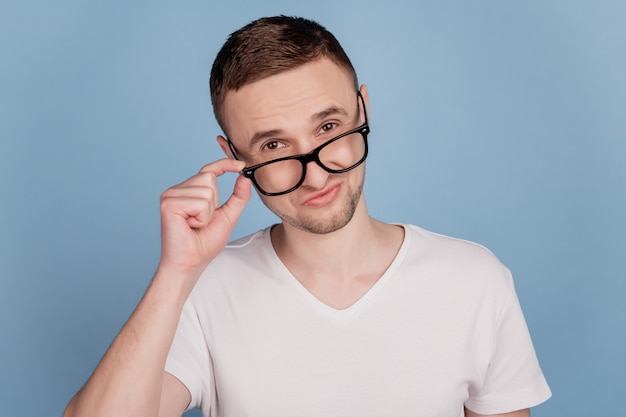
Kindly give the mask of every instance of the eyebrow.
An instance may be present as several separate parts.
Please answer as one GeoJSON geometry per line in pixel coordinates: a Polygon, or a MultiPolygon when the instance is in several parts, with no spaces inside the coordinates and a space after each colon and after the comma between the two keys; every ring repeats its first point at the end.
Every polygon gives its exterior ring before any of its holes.
{"type": "MultiPolygon", "coordinates": [[[[311,123],[315,123],[323,120],[333,115],[338,115],[349,116],[346,110],[340,107],[335,106],[331,106],[321,111],[314,113],[309,119],[311,123]]],[[[283,135],[285,131],[281,129],[273,129],[271,130],[258,132],[253,135],[249,142],[248,146],[252,149],[257,143],[266,139],[275,137],[283,135]]]]}
{"type": "Polygon", "coordinates": [[[335,115],[339,115],[348,116],[347,111],[340,107],[332,106],[314,114],[310,118],[311,123],[318,122],[330,116],[335,115]]]}
{"type": "Polygon", "coordinates": [[[284,131],[280,129],[273,129],[273,130],[258,132],[253,135],[249,142],[248,147],[251,148],[255,147],[256,144],[266,139],[278,136],[283,135],[284,131]]]}

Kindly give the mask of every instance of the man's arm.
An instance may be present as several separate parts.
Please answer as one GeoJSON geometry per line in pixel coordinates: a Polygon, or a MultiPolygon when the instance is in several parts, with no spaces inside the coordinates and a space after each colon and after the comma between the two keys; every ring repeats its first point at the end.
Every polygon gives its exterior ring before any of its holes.
{"type": "Polygon", "coordinates": [[[237,172],[243,168],[242,162],[224,158],[206,166],[195,176],[180,184],[165,191],[161,197],[161,226],[162,252],[158,269],[149,287],[134,312],[114,340],[86,384],[72,399],[62,417],[117,417],[130,416],[161,417],[180,416],[189,403],[191,397],[188,391],[181,382],[164,371],[166,359],[174,337],[183,306],[201,273],[227,243],[233,228],[251,195],[250,181],[241,176],[237,179],[234,191],[226,203],[220,207],[216,178],[226,172],[237,172]]]}
{"type": "Polygon", "coordinates": [[[513,412],[487,416],[475,413],[469,409],[465,408],[465,417],[530,417],[530,411],[529,409],[525,409],[516,411],[513,412]]]}
{"type": "MultiPolygon", "coordinates": [[[[174,404],[182,403],[185,399],[176,394],[175,385],[170,382],[164,371],[165,363],[184,301],[179,301],[168,295],[166,280],[157,274],[153,282],[135,311],[111,345],[87,383],[77,394],[64,414],[64,417],[93,416],[158,416],[161,395],[170,398],[174,404]]],[[[180,416],[188,403],[188,398],[180,410],[178,414],[162,414],[169,417],[180,416]]]]}
{"type": "MultiPolygon", "coordinates": [[[[177,417],[181,416],[189,403],[191,399],[191,395],[185,386],[177,379],[173,376],[167,373],[164,373],[163,384],[161,395],[159,411],[158,417],[177,417]]],[[[74,396],[63,413],[63,417],[74,415],[74,409],[78,396],[74,396]]]]}
{"type": "MultiPolygon", "coordinates": [[[[177,417],[181,416],[189,403],[190,402],[191,396],[186,387],[177,379],[173,376],[167,373],[164,373],[163,385],[162,390],[158,417],[177,417]]],[[[67,406],[63,414],[63,417],[74,415],[74,410],[79,396],[77,393],[71,400],[67,406]]]]}

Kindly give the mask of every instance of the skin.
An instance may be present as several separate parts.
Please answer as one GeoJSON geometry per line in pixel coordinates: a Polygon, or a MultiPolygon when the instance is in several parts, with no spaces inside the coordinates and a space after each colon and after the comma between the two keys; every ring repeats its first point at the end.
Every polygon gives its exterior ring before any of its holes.
{"type": "MultiPolygon", "coordinates": [[[[328,60],[324,60],[246,86],[228,94],[225,101],[226,121],[232,140],[242,159],[249,165],[287,154],[300,154],[305,153],[336,135],[361,124],[364,120],[363,113],[358,114],[356,93],[347,73],[328,60]],[[275,134],[252,146],[249,139],[260,133],[270,131],[275,134]],[[336,112],[323,118],[311,118],[333,108],[336,112]],[[278,149],[262,150],[270,144],[274,144],[278,149]]],[[[344,174],[330,174],[314,163],[307,165],[307,175],[303,184],[295,191],[286,195],[272,197],[260,196],[267,207],[280,217],[286,226],[310,233],[323,234],[334,232],[347,224],[361,201],[361,194],[364,176],[364,165],[344,174]],[[337,198],[327,203],[310,199],[322,192],[338,192],[337,198]]],[[[219,142],[226,155],[230,155],[225,139],[220,137],[219,142]]],[[[367,90],[364,85],[361,90],[367,102],[367,90]]]]}
{"type": "Polygon", "coordinates": [[[73,397],[63,415],[68,416],[181,416],[190,400],[190,393],[176,378],[164,372],[165,361],[172,342],[183,305],[196,282],[200,273],[221,250],[228,240],[233,227],[251,195],[250,182],[242,177],[238,178],[232,194],[223,206],[219,207],[216,178],[226,172],[237,172],[243,168],[243,162],[224,159],[207,165],[197,174],[186,181],[167,190],[161,195],[162,256],[154,278],[136,309],[115,339],[83,388],[73,397]]]}
{"type": "MultiPolygon", "coordinates": [[[[63,417],[133,416],[170,417],[182,415],[191,397],[186,387],[174,377],[164,371],[165,361],[175,333],[182,307],[202,272],[227,243],[234,226],[251,196],[251,182],[240,175],[228,200],[221,207],[216,178],[228,172],[238,172],[259,158],[262,146],[251,146],[251,139],[260,133],[272,131],[271,139],[293,153],[305,153],[337,134],[363,122],[363,114],[357,114],[356,95],[352,81],[344,70],[327,60],[322,60],[273,76],[228,93],[225,102],[226,121],[231,139],[241,154],[243,162],[227,158],[210,163],[189,179],[165,191],[161,197],[162,254],[157,271],[143,298],[106,353],[85,386],[70,400],[63,417]],[[326,113],[327,108],[340,110],[326,113]]],[[[354,303],[375,283],[393,260],[403,240],[403,229],[377,221],[368,215],[362,191],[365,169],[364,164],[344,174],[330,174],[312,162],[307,168],[307,176],[302,186],[291,194],[274,197],[261,197],[266,205],[283,220],[272,229],[272,243],[281,260],[310,292],[332,308],[343,309],[354,303]]],[[[521,417],[530,415],[527,409],[498,416],[521,417]]],[[[217,138],[226,155],[230,155],[225,138],[217,138]]],[[[367,87],[361,86],[360,91],[368,104],[367,87]]],[[[479,416],[466,409],[466,417],[479,416]]]]}
{"type": "MultiPolygon", "coordinates": [[[[307,175],[301,187],[289,194],[272,197],[261,196],[264,203],[282,219],[282,223],[272,229],[272,243],[281,260],[306,289],[323,302],[337,309],[347,308],[361,297],[380,277],[392,261],[403,240],[403,229],[379,222],[368,215],[362,192],[365,164],[343,174],[330,174],[314,163],[307,165],[307,175]]],[[[360,125],[364,120],[364,114],[357,113],[357,95],[348,73],[329,60],[324,59],[246,86],[228,94],[225,101],[226,123],[232,140],[242,159],[248,164],[257,163],[266,144],[277,142],[279,147],[293,154],[305,153],[338,134],[360,125]],[[264,132],[274,132],[264,141],[251,145],[251,139],[264,132]],[[336,109],[329,115],[327,109],[336,109]],[[317,118],[322,113],[325,117],[317,118]]],[[[227,156],[229,151],[225,138],[217,138],[227,156]]],[[[367,88],[363,85],[360,90],[367,105],[368,101],[367,88]]]]}

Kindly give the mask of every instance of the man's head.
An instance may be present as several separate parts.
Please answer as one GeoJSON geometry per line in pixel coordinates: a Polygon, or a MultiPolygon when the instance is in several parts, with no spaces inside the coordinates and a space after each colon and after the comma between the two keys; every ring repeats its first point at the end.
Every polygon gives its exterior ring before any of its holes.
{"type": "Polygon", "coordinates": [[[217,55],[212,68],[210,80],[211,96],[216,118],[225,134],[229,134],[223,106],[226,95],[229,91],[236,91],[246,85],[323,58],[327,58],[348,72],[354,83],[354,89],[359,89],[356,73],[348,57],[335,37],[327,30],[317,23],[303,18],[282,16],[260,18],[232,33],[217,55]]]}
{"type": "Polygon", "coordinates": [[[300,18],[277,17],[258,20],[236,32],[230,37],[216,58],[211,77],[212,98],[217,119],[228,138],[218,136],[218,142],[226,155],[244,161],[255,184],[265,205],[288,225],[301,230],[318,234],[328,233],[344,228],[358,211],[363,216],[367,215],[362,195],[365,168],[363,162],[367,154],[367,117],[368,95],[366,86],[359,87],[353,67],[335,37],[316,23],[300,18]]]}

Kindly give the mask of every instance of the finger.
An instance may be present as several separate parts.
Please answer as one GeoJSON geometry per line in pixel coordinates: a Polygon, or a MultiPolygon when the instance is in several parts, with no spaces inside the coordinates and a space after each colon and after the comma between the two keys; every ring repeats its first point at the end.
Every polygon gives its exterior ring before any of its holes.
{"type": "Polygon", "coordinates": [[[217,206],[213,204],[212,199],[185,196],[186,197],[168,197],[162,200],[161,206],[163,218],[172,219],[178,218],[187,223],[190,228],[199,228],[207,226],[212,219],[217,206]]]}
{"type": "Polygon", "coordinates": [[[199,196],[206,192],[207,197],[212,198],[216,208],[220,203],[217,179],[215,174],[211,172],[201,172],[166,191],[167,194],[182,196],[189,194],[199,196]]]}
{"type": "Polygon", "coordinates": [[[167,190],[162,194],[161,200],[181,198],[190,198],[205,199],[212,202],[216,208],[219,204],[219,198],[218,191],[216,186],[197,186],[190,185],[188,186],[174,187],[167,190]]]}
{"type": "Polygon", "coordinates": [[[200,173],[204,173],[208,172],[212,173],[217,176],[220,176],[227,172],[239,172],[245,167],[245,163],[242,161],[229,158],[224,158],[206,165],[200,170],[200,173]]]}
{"type": "Polygon", "coordinates": [[[233,193],[223,205],[219,209],[229,220],[233,228],[251,197],[251,181],[240,174],[235,183],[233,193]]]}
{"type": "Polygon", "coordinates": [[[216,206],[206,201],[208,200],[188,199],[187,202],[185,214],[188,216],[186,220],[189,227],[195,229],[206,227],[210,222],[213,217],[216,206]]]}
{"type": "Polygon", "coordinates": [[[196,174],[182,182],[170,188],[182,188],[192,186],[203,186],[201,185],[217,188],[217,177],[222,175],[227,172],[232,172],[239,173],[246,165],[241,161],[234,161],[230,159],[223,159],[206,165],[196,174]]]}
{"type": "MultiPolygon", "coordinates": [[[[209,173],[215,175],[215,183],[217,177],[222,175],[227,172],[239,172],[244,169],[245,165],[244,161],[236,160],[229,158],[224,158],[214,162],[203,167],[200,172],[203,174],[209,173]]],[[[216,207],[220,205],[219,195],[217,192],[215,196],[216,198],[215,203],[216,207]]]]}

